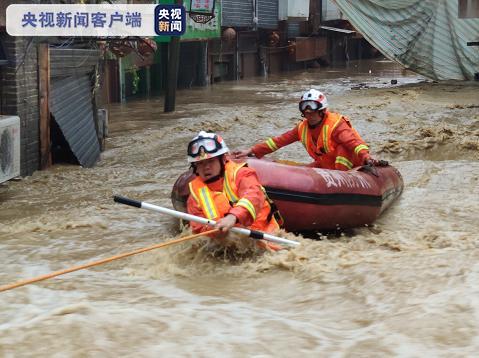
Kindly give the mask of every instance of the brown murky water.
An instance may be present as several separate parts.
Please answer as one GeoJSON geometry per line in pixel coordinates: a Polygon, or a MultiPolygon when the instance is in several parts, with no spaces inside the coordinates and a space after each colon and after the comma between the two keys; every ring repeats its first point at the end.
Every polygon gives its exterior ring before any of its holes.
{"type": "MultiPolygon", "coordinates": [[[[223,252],[202,242],[182,244],[9,291],[0,294],[0,356],[82,357],[105,356],[280,356],[476,356],[479,346],[479,223],[479,87],[477,83],[428,83],[386,61],[350,65],[347,69],[312,70],[273,77],[216,84],[208,88],[178,91],[177,113],[164,115],[160,98],[111,107],[110,138],[98,166],[90,169],[61,165],[19,181],[0,186],[0,285],[157,243],[180,235],[175,220],[169,217],[112,203],[113,193],[170,207],[169,194],[176,177],[186,169],[185,145],[201,128],[221,132],[230,148],[240,148],[292,127],[298,119],[297,101],[302,91],[314,85],[328,93],[331,108],[349,116],[357,129],[370,144],[376,156],[393,161],[405,178],[405,190],[401,198],[371,227],[359,228],[341,237],[314,241],[286,234],[303,245],[287,252],[259,255],[243,246],[223,252]],[[398,79],[399,85],[390,86],[390,79],[398,79]]],[[[300,145],[292,145],[274,154],[276,158],[306,161],[307,156],[300,145]]]]}

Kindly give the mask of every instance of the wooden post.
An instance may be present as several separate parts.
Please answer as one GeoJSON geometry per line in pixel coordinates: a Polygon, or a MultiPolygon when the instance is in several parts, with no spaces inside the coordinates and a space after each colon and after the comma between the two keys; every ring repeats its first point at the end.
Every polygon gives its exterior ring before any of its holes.
{"type": "Polygon", "coordinates": [[[234,67],[234,80],[239,80],[240,78],[240,59],[239,44],[239,40],[240,32],[238,31],[236,32],[235,45],[235,51],[233,63],[234,67]]]}
{"type": "MultiPolygon", "coordinates": [[[[169,51],[168,62],[168,68],[166,88],[164,107],[164,112],[171,112],[175,110],[176,93],[178,77],[178,73],[180,52],[180,36],[172,36],[168,47],[169,51]]],[[[176,5],[183,5],[183,0],[176,0],[176,5]]]]}
{"type": "Polygon", "coordinates": [[[118,61],[119,84],[120,86],[120,102],[123,103],[126,101],[126,91],[125,76],[123,62],[121,56],[118,61]]]}
{"type": "Polygon", "coordinates": [[[149,99],[151,95],[151,67],[149,64],[145,69],[146,87],[146,95],[149,99]]]}
{"type": "Polygon", "coordinates": [[[201,86],[207,86],[208,84],[208,59],[207,42],[205,41],[200,41],[202,42],[198,42],[200,58],[200,62],[199,63],[200,65],[198,69],[198,85],[201,86]]]}
{"type": "Polygon", "coordinates": [[[111,101],[110,98],[111,94],[110,93],[110,71],[108,63],[106,59],[101,61],[103,65],[103,85],[106,93],[106,97],[105,104],[109,107],[111,101]]]}
{"type": "Polygon", "coordinates": [[[40,169],[46,169],[52,165],[50,129],[49,90],[50,92],[50,56],[48,43],[42,43],[38,45],[38,52],[39,96],[39,107],[40,121],[39,125],[40,135],[40,169]]]}
{"type": "Polygon", "coordinates": [[[173,36],[169,44],[168,68],[166,88],[164,108],[164,112],[171,112],[175,110],[176,91],[178,78],[179,59],[180,51],[180,40],[178,36],[173,36]]]}

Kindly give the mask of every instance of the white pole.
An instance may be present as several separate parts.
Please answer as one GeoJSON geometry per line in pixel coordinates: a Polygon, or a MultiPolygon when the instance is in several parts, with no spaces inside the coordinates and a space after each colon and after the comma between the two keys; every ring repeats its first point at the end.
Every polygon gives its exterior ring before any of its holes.
{"type": "MultiPolygon", "coordinates": [[[[114,196],[114,201],[122,204],[154,211],[173,216],[184,220],[193,221],[210,226],[214,226],[216,222],[205,218],[162,207],[155,205],[119,196],[114,196]]],[[[237,233],[256,239],[262,239],[280,244],[295,246],[299,245],[299,242],[282,238],[258,231],[234,226],[230,230],[233,232],[237,233]]]]}

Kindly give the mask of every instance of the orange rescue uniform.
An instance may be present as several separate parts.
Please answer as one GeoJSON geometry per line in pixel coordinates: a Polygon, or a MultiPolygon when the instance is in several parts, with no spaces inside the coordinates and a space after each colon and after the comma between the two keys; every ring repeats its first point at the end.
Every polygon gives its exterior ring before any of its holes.
{"type": "MultiPolygon", "coordinates": [[[[245,163],[238,164],[228,160],[225,165],[225,175],[214,182],[206,184],[198,175],[189,185],[190,189],[190,195],[187,201],[187,210],[190,214],[210,219],[215,221],[223,217],[227,214],[231,214],[237,217],[237,223],[245,227],[269,233],[279,230],[279,226],[273,215],[270,215],[271,208],[265,197],[264,190],[257,177],[255,170],[246,166],[245,163]]],[[[194,222],[189,222],[194,233],[203,232],[212,228],[205,225],[194,222]]]]}
{"type": "Polygon", "coordinates": [[[363,165],[369,157],[369,148],[357,132],[350,123],[348,118],[337,113],[327,111],[325,116],[319,125],[313,128],[309,127],[306,118],[302,121],[293,129],[278,136],[270,138],[263,142],[252,147],[253,154],[258,158],[275,151],[282,147],[288,145],[297,141],[301,141],[308,153],[315,161],[310,166],[327,169],[348,170],[357,166],[363,165]]]}

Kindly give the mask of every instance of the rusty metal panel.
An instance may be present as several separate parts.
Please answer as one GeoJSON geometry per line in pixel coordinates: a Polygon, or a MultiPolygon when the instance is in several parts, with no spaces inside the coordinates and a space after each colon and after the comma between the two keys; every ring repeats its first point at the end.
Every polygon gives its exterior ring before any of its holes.
{"type": "Polygon", "coordinates": [[[315,38],[316,41],[315,46],[315,54],[316,58],[318,58],[326,55],[327,53],[327,43],[328,45],[327,39],[326,37],[322,37],[320,38],[315,38]]]}
{"type": "Polygon", "coordinates": [[[296,62],[303,61],[312,60],[318,58],[327,54],[327,38],[323,37],[298,37],[295,39],[296,45],[294,55],[294,59],[296,62]]]}
{"type": "Polygon", "coordinates": [[[272,74],[279,73],[282,71],[284,62],[283,59],[283,53],[281,52],[275,52],[269,54],[268,62],[269,68],[269,73],[272,74]]]}
{"type": "Polygon", "coordinates": [[[257,75],[259,66],[258,61],[258,57],[254,54],[250,53],[246,53],[241,55],[241,77],[244,78],[253,77],[257,75]]]}
{"type": "Polygon", "coordinates": [[[105,103],[109,103],[120,102],[120,98],[119,73],[119,67],[118,60],[109,59],[104,61],[104,69],[103,84],[100,88],[102,93],[102,97],[105,99],[105,103]]]}

